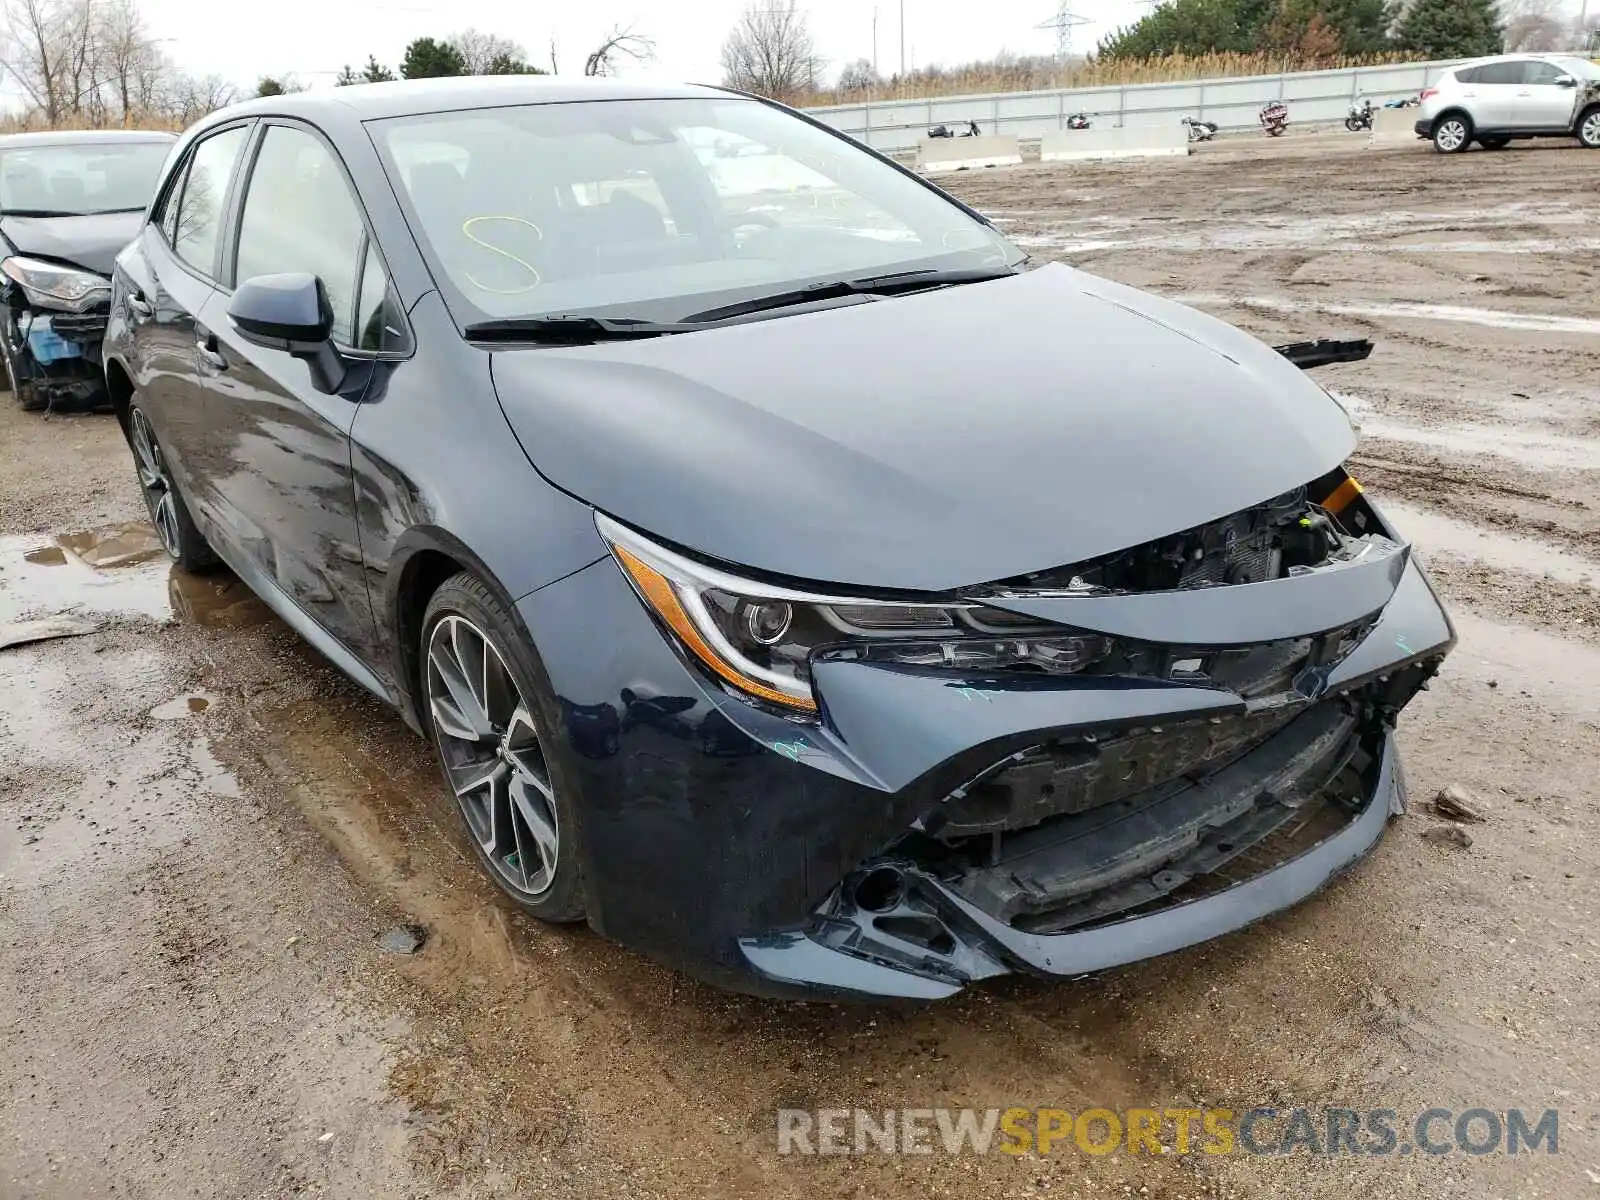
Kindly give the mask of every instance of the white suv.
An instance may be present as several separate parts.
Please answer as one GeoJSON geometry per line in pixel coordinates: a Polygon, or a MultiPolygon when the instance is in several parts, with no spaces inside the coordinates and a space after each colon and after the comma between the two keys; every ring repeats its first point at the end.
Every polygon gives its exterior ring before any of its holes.
{"type": "Polygon", "coordinates": [[[1487,149],[1502,149],[1513,139],[1554,136],[1576,136],[1584,146],[1600,150],[1600,65],[1579,57],[1563,55],[1514,55],[1482,59],[1447,70],[1436,85],[1422,92],[1422,107],[1415,127],[1418,137],[1432,140],[1439,153],[1461,153],[1475,140],[1487,149]]]}

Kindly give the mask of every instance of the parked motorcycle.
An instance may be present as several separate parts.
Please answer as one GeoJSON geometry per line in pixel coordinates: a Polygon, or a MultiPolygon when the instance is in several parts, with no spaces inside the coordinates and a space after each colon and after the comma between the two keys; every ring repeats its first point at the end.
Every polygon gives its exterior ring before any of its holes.
{"type": "Polygon", "coordinates": [[[1352,132],[1358,132],[1362,130],[1371,130],[1373,123],[1373,106],[1370,99],[1363,98],[1357,103],[1350,105],[1349,114],[1345,120],[1345,127],[1352,132]]]}
{"type": "Polygon", "coordinates": [[[1216,123],[1204,121],[1185,116],[1182,120],[1182,124],[1187,128],[1188,141],[1192,143],[1213,140],[1218,131],[1219,127],[1216,123]]]}
{"type": "Polygon", "coordinates": [[[1261,109],[1258,118],[1266,133],[1271,137],[1281,136],[1287,129],[1289,122],[1289,113],[1286,104],[1280,101],[1271,101],[1261,109]]]}
{"type": "Polygon", "coordinates": [[[981,137],[981,131],[976,121],[969,121],[965,130],[958,132],[943,124],[931,127],[926,135],[930,138],[981,137]]]}
{"type": "Polygon", "coordinates": [[[1086,114],[1081,112],[1069,116],[1066,123],[1069,130],[1086,130],[1091,128],[1091,118],[1086,114]]]}

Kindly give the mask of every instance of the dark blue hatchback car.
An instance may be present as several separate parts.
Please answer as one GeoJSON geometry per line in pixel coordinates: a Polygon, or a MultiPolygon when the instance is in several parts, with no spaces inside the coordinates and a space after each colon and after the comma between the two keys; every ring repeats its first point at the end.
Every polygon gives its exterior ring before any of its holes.
{"type": "Polygon", "coordinates": [[[718,89],[508,78],[404,82],[264,99],[219,112],[183,137],[137,240],[118,257],[104,358],[155,528],[182,569],[231,568],[326,656],[432,740],[484,868],[514,902],[547,921],[577,921],[722,985],[786,994],[937,999],[1000,972],[1076,975],[1193,944],[1300,900],[1373,846],[1404,801],[1393,725],[1455,638],[1410,549],[1342,467],[1355,442],[1344,411],[1285,356],[1196,311],[1022,254],[986,220],[897,164],[782,106],[718,89]]]}

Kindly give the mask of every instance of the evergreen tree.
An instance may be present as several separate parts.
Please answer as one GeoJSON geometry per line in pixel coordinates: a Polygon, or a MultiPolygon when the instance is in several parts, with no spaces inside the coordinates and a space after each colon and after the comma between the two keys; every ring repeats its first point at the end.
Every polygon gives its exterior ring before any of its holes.
{"type": "Polygon", "coordinates": [[[348,86],[362,82],[362,78],[350,65],[346,64],[342,67],[335,80],[335,86],[348,86]]]}
{"type": "Polygon", "coordinates": [[[1468,58],[1503,53],[1503,33],[1493,0],[1413,0],[1400,18],[1395,40],[1402,49],[1431,59],[1468,58]]]}
{"type": "Polygon", "coordinates": [[[429,37],[413,40],[406,48],[400,69],[402,77],[408,80],[412,79],[457,76],[466,75],[466,62],[459,50],[449,44],[429,37]]]}
{"type": "Polygon", "coordinates": [[[548,73],[513,54],[501,53],[490,59],[481,72],[484,75],[540,75],[548,73]]]}
{"type": "Polygon", "coordinates": [[[1134,25],[1118,31],[1101,44],[1100,53],[1107,57],[1151,57],[1175,54],[1240,53],[1262,52],[1363,55],[1386,49],[1389,20],[1384,0],[1168,0],[1134,25]]]}
{"type": "Polygon", "coordinates": [[[378,63],[374,55],[369,55],[368,62],[360,73],[360,80],[366,82],[385,82],[394,81],[396,77],[388,67],[378,63]]]}

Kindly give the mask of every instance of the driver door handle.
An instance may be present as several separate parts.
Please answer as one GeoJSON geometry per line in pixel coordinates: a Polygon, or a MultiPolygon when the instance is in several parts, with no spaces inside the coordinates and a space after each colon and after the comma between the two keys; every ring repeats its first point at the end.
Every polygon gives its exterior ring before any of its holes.
{"type": "Polygon", "coordinates": [[[130,312],[137,319],[149,319],[153,314],[153,309],[140,289],[131,287],[126,297],[127,304],[130,312]]]}
{"type": "Polygon", "coordinates": [[[228,367],[228,361],[221,352],[215,334],[197,328],[196,350],[201,363],[216,371],[225,371],[228,367]]]}

